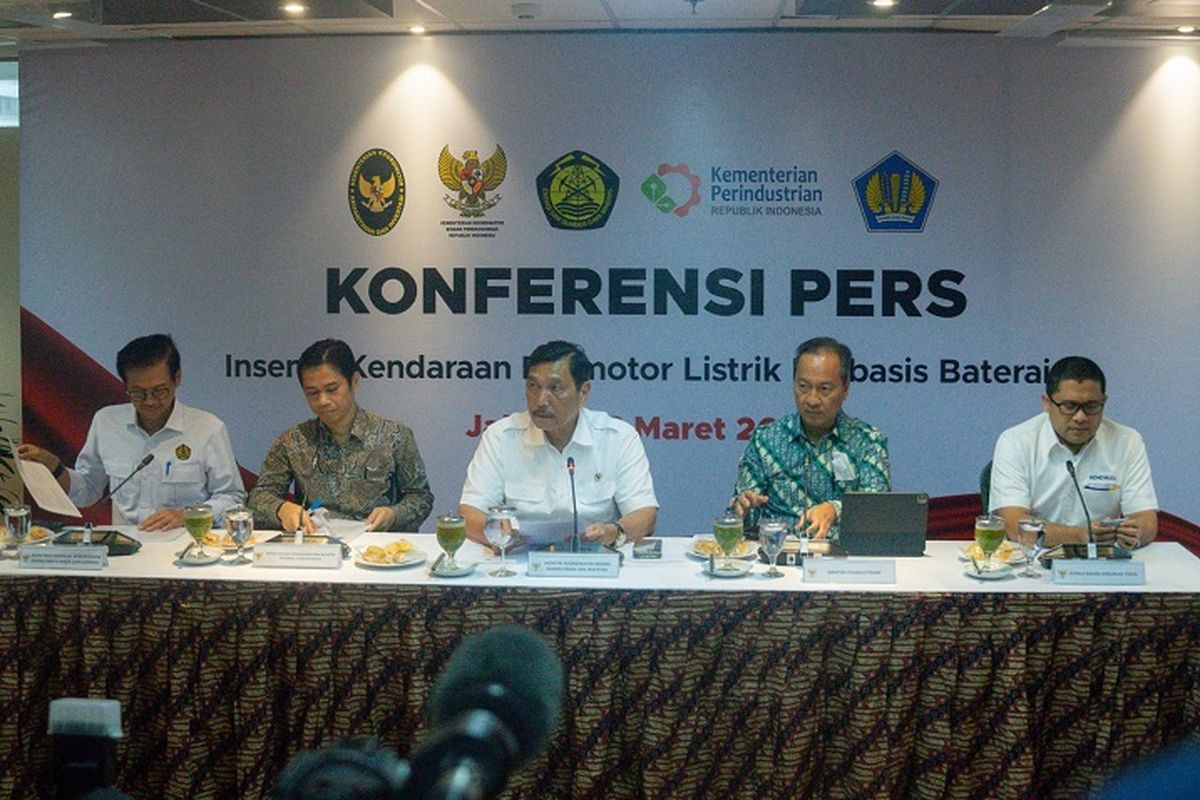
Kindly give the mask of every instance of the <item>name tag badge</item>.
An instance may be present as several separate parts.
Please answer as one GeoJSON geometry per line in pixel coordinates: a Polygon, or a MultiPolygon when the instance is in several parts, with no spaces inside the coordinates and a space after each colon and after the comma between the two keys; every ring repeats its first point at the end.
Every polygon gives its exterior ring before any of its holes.
{"type": "Polygon", "coordinates": [[[1052,562],[1053,583],[1067,585],[1144,585],[1146,581],[1144,562],[1128,560],[1092,559],[1057,559],[1052,562]]]}
{"type": "Polygon", "coordinates": [[[268,568],[331,569],[339,569],[342,564],[342,552],[341,545],[337,543],[327,544],[302,544],[273,542],[259,544],[255,547],[253,566],[268,568]]]}
{"type": "Polygon", "coordinates": [[[108,549],[106,545],[46,545],[30,546],[24,545],[19,548],[19,568],[33,569],[80,570],[99,571],[108,565],[108,549]]]}
{"type": "Polygon", "coordinates": [[[806,582],[871,584],[895,584],[896,580],[894,559],[857,559],[807,558],[804,562],[804,577],[806,582]]]}
{"type": "Polygon", "coordinates": [[[846,482],[854,481],[856,478],[856,470],[846,454],[840,451],[833,453],[832,460],[835,480],[846,482]]]}

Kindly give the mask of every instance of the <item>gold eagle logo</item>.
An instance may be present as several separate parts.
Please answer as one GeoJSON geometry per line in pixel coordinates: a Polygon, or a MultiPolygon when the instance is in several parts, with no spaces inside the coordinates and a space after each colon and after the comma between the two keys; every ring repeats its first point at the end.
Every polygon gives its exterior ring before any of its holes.
{"type": "Polygon", "coordinates": [[[442,183],[456,195],[444,195],[445,202],[464,216],[477,217],[500,202],[501,196],[487,194],[498,188],[505,178],[507,169],[507,159],[502,147],[497,143],[493,156],[480,163],[477,150],[468,150],[463,153],[462,160],[457,159],[451,153],[447,144],[439,154],[438,171],[442,183]]]}
{"type": "Polygon", "coordinates": [[[374,213],[381,213],[392,205],[392,198],[396,191],[396,178],[394,174],[382,181],[379,175],[369,177],[359,174],[358,179],[358,188],[362,205],[374,213]]]}

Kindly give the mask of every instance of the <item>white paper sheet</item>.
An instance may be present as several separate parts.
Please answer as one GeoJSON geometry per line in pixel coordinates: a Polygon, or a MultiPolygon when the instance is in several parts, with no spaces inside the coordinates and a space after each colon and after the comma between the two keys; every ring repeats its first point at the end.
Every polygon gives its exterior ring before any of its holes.
{"type": "MultiPolygon", "coordinates": [[[[39,507],[48,512],[65,516],[79,518],[83,515],[69,498],[47,467],[38,462],[26,461],[16,458],[16,465],[26,488],[39,507]]],[[[13,453],[17,450],[11,439],[6,440],[13,453]]]]}

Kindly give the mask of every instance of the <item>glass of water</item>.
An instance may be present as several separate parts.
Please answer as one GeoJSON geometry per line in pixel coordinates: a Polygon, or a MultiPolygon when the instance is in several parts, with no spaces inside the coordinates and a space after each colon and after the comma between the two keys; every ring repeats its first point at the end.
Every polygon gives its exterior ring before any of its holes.
{"type": "Polygon", "coordinates": [[[225,512],[225,522],[228,534],[237,549],[235,558],[228,563],[234,565],[249,564],[252,560],[244,555],[244,549],[253,532],[253,516],[249,509],[243,506],[235,506],[225,512]]]}
{"type": "Polygon", "coordinates": [[[771,567],[767,572],[763,573],[764,577],[771,578],[783,577],[784,573],[777,568],[777,560],[783,549],[790,526],[785,520],[776,518],[762,519],[759,525],[759,539],[760,545],[770,561],[771,567]]]}
{"type": "Polygon", "coordinates": [[[1040,538],[1044,531],[1044,524],[1039,518],[1026,518],[1019,521],[1016,533],[1016,540],[1026,559],[1026,566],[1020,576],[1037,578],[1041,576],[1034,570],[1034,563],[1038,554],[1040,538]]]}
{"type": "Polygon", "coordinates": [[[9,543],[15,552],[20,545],[26,542],[30,533],[32,512],[28,505],[16,504],[5,508],[4,514],[5,526],[7,530],[9,543]]]}
{"type": "Polygon", "coordinates": [[[515,509],[510,506],[501,505],[490,508],[484,530],[485,536],[488,542],[500,550],[501,562],[499,569],[491,572],[492,577],[508,577],[517,574],[506,567],[505,554],[506,548],[511,544],[515,529],[516,521],[515,509]]]}

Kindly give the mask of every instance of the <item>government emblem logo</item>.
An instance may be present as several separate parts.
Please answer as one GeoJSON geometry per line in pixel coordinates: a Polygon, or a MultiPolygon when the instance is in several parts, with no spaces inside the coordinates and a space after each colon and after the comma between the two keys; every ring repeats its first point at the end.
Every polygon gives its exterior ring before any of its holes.
{"type": "Polygon", "coordinates": [[[192,452],[189,446],[185,444],[179,444],[175,450],[175,455],[178,460],[185,461],[189,459],[192,452]]]}
{"type": "Polygon", "coordinates": [[[399,222],[405,203],[405,184],[403,172],[395,157],[388,151],[376,148],[365,152],[356,162],[349,179],[349,202],[352,215],[359,227],[368,234],[378,237],[387,233],[399,222]]]}
{"type": "Polygon", "coordinates": [[[664,163],[642,182],[641,188],[643,195],[654,204],[657,209],[663,213],[671,213],[681,218],[686,217],[691,208],[700,203],[700,178],[690,172],[686,164],[671,165],[664,163]],[[673,174],[682,176],[684,183],[674,179],[675,188],[671,189],[668,185],[666,177],[673,174]],[[681,204],[676,197],[687,197],[681,204]]]}
{"type": "Polygon", "coordinates": [[[619,186],[619,178],[606,164],[590,154],[576,150],[561,157],[542,171],[536,179],[537,192],[545,216],[551,227],[568,230],[587,230],[601,228],[606,224],[616,202],[619,186]]]}
{"type": "Polygon", "coordinates": [[[939,182],[896,150],[855,179],[853,185],[868,231],[921,232],[924,228],[939,182]]]}
{"type": "Polygon", "coordinates": [[[442,183],[455,194],[444,195],[445,202],[465,217],[480,217],[503,199],[498,195],[488,195],[498,188],[506,176],[507,162],[503,149],[497,144],[493,155],[485,161],[480,162],[477,150],[466,150],[460,161],[451,154],[448,145],[444,147],[439,157],[438,170],[442,183]]]}

